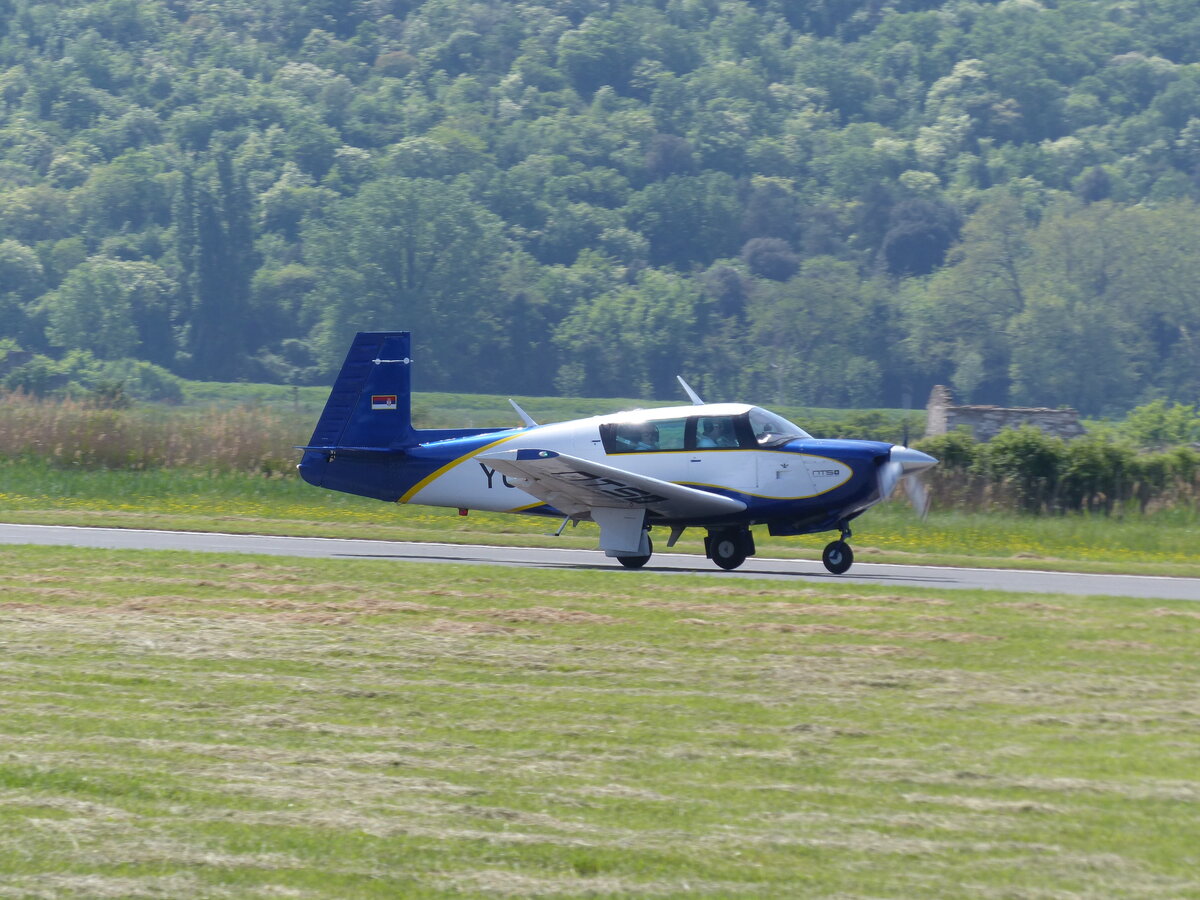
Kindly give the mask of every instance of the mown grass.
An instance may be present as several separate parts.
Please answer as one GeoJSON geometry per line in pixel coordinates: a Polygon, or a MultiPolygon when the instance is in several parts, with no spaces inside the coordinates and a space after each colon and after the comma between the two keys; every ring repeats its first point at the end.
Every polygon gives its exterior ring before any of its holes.
{"type": "Polygon", "coordinates": [[[7,548],[0,580],[4,666],[0,668],[0,897],[58,897],[1106,897],[1200,897],[1200,852],[1194,838],[1198,764],[1194,603],[881,590],[868,587],[730,583],[620,571],[587,573],[46,548],[7,548]]]}
{"type": "MultiPolygon", "coordinates": [[[[34,462],[0,463],[0,518],[8,522],[162,528],[188,530],[370,538],[522,546],[596,547],[599,531],[588,523],[551,538],[558,520],[475,512],[464,518],[451,509],[399,506],[314,488],[293,477],[265,477],[236,473],[209,473],[185,470],[103,471],[64,469],[34,462]]],[[[919,563],[1166,575],[1200,575],[1200,514],[1181,508],[1119,518],[1081,515],[1041,517],[994,513],[936,512],[922,523],[902,500],[873,509],[855,523],[854,544],[859,561],[919,563]]],[[[773,539],[760,527],[755,530],[759,555],[818,559],[829,534],[773,539]]],[[[690,530],[675,549],[682,552],[701,553],[703,533],[690,530]]],[[[655,532],[657,552],[666,552],[664,535],[655,532]]]]}

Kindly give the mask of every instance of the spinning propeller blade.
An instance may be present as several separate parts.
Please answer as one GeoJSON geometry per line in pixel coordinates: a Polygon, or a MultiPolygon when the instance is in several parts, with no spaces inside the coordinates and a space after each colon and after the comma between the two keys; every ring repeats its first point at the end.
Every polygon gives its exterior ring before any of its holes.
{"type": "Polygon", "coordinates": [[[930,505],[930,498],[928,490],[920,480],[919,475],[906,475],[903,480],[905,494],[922,521],[927,517],[930,505]]]}

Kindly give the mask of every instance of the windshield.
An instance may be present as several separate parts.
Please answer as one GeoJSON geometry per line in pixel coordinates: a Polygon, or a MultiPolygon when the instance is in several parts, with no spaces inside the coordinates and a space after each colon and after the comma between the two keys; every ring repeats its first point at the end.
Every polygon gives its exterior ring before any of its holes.
{"type": "Polygon", "coordinates": [[[764,409],[755,407],[749,411],[749,420],[755,440],[759,446],[763,446],[797,438],[812,438],[809,434],[799,427],[787,420],[764,409]]]}

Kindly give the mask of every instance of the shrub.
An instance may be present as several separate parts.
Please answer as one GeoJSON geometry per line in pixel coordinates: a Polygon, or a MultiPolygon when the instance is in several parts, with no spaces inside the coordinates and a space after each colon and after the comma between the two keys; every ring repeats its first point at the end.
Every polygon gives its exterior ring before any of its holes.
{"type": "Polygon", "coordinates": [[[1032,512],[1052,508],[1067,451],[1064,442],[1058,438],[1048,436],[1033,426],[1026,425],[1018,429],[1006,429],[986,444],[982,445],[976,467],[992,480],[1004,482],[1016,492],[1016,499],[1022,509],[1032,512]]]}
{"type": "MultiPolygon", "coordinates": [[[[102,364],[99,370],[99,381],[104,382],[119,381],[127,395],[136,400],[152,402],[177,403],[181,402],[183,397],[182,384],[180,379],[162,367],[140,360],[122,360],[120,361],[108,361],[102,364]]],[[[99,385],[92,384],[93,390],[99,385]]]]}
{"type": "Polygon", "coordinates": [[[1117,426],[1118,430],[1138,447],[1156,449],[1192,442],[1200,441],[1200,414],[1192,405],[1172,404],[1160,399],[1130,411],[1124,422],[1117,426]]]}
{"type": "Polygon", "coordinates": [[[1102,510],[1107,513],[1112,511],[1115,504],[1131,496],[1136,453],[1131,446],[1116,442],[1104,435],[1089,435],[1077,439],[1066,445],[1066,451],[1061,463],[1062,504],[1068,509],[1102,510]]]}
{"type": "Polygon", "coordinates": [[[982,445],[976,442],[969,428],[960,427],[951,432],[922,439],[916,444],[915,448],[932,456],[939,460],[939,464],[943,471],[950,470],[965,472],[975,467],[979,458],[982,445]]]}
{"type": "Polygon", "coordinates": [[[1155,502],[1173,505],[1184,502],[1195,502],[1200,488],[1198,477],[1200,473],[1200,453],[1187,446],[1178,446],[1163,452],[1144,454],[1134,457],[1130,470],[1130,477],[1133,482],[1132,494],[1142,511],[1155,502]]]}
{"type": "Polygon", "coordinates": [[[145,401],[177,403],[183,398],[180,379],[161,367],[136,359],[100,360],[87,350],[73,350],[58,361],[43,355],[35,355],[23,363],[10,369],[0,381],[0,388],[33,396],[69,399],[123,395],[128,398],[145,401]]]}

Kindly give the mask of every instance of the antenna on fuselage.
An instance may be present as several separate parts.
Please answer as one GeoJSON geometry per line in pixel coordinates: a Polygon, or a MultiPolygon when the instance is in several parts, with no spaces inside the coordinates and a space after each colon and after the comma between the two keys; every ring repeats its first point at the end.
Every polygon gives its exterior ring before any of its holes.
{"type": "Polygon", "coordinates": [[[694,405],[704,405],[704,401],[699,396],[688,384],[681,375],[677,375],[677,379],[681,385],[683,389],[694,405]]]}
{"type": "Polygon", "coordinates": [[[538,423],[523,410],[513,399],[509,398],[510,403],[521,419],[525,426],[530,427],[535,427],[538,423]]]}

